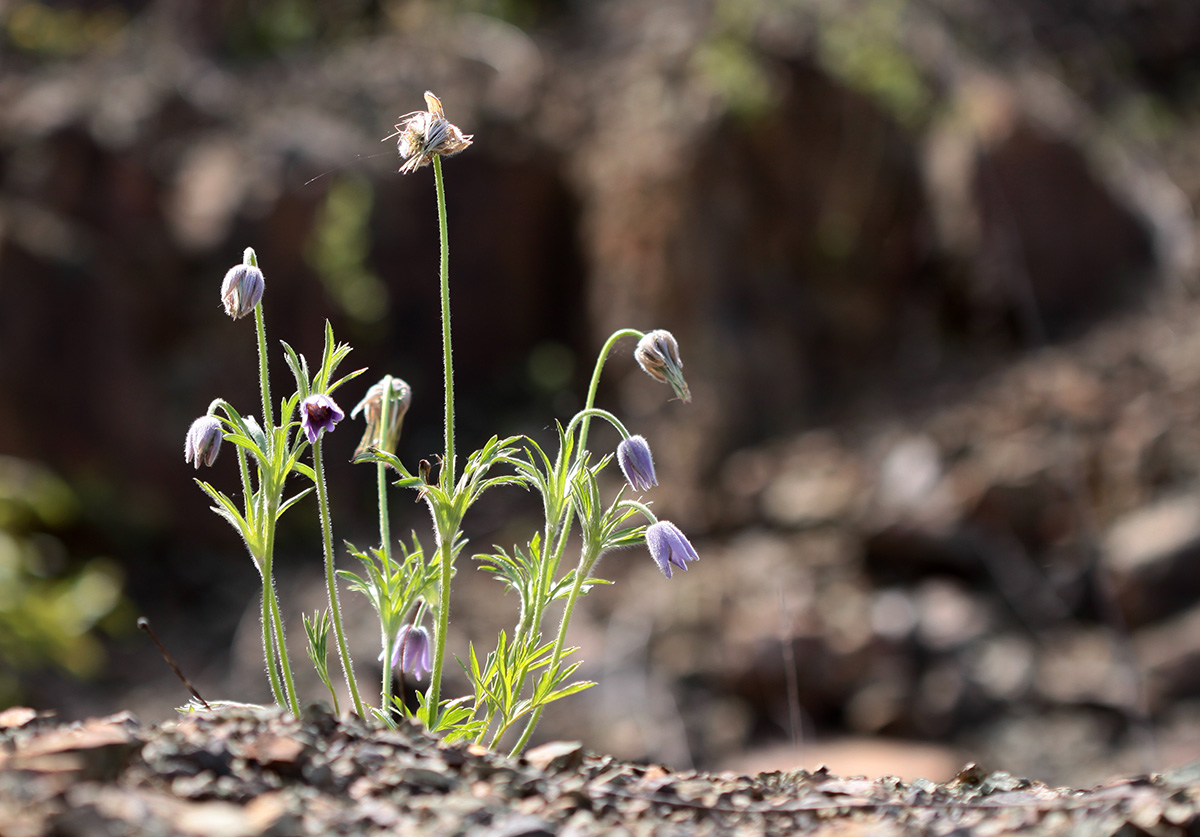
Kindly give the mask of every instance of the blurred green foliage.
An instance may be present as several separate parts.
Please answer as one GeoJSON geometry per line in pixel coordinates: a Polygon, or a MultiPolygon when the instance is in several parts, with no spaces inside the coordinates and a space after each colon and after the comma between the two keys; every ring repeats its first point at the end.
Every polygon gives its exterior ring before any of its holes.
{"type": "Polygon", "coordinates": [[[220,5],[220,18],[223,43],[233,55],[252,58],[269,58],[281,56],[290,52],[367,34],[376,28],[379,22],[378,4],[369,0],[262,0],[254,3],[227,2],[220,5]]]}
{"type": "Polygon", "coordinates": [[[772,83],[770,58],[759,48],[760,33],[776,19],[802,18],[813,34],[817,59],[824,71],[870,99],[904,125],[914,128],[929,118],[934,95],[904,40],[908,34],[907,0],[715,0],[708,35],[694,55],[698,71],[735,117],[752,120],[770,111],[777,104],[779,93],[772,83]]]}
{"type": "Polygon", "coordinates": [[[129,21],[125,12],[120,6],[100,4],[74,5],[54,5],[38,2],[17,2],[2,16],[5,40],[14,47],[25,52],[51,57],[67,57],[85,54],[114,41],[129,21]]]}
{"type": "Polygon", "coordinates": [[[377,323],[386,315],[389,304],[388,288],[368,264],[368,259],[372,236],[370,224],[374,198],[370,183],[362,178],[342,177],[334,180],[327,194],[306,253],[307,259],[319,276],[326,289],[346,314],[362,324],[377,323]]]}
{"type": "Polygon", "coordinates": [[[778,91],[773,89],[762,58],[752,44],[753,32],[764,9],[761,1],[718,0],[714,7],[709,34],[692,56],[696,68],[709,87],[722,99],[729,112],[739,119],[751,120],[764,114],[777,104],[778,91]]]}
{"type": "Polygon", "coordinates": [[[819,59],[825,69],[848,86],[871,98],[903,125],[914,128],[928,118],[933,99],[933,95],[902,38],[906,32],[904,16],[906,0],[865,0],[857,4],[852,15],[839,5],[829,10],[818,25],[819,59]]]}
{"type": "Polygon", "coordinates": [[[115,561],[97,557],[80,564],[69,559],[67,550],[55,533],[72,524],[78,513],[76,498],[68,485],[41,465],[10,457],[0,457],[0,704],[21,700],[18,675],[22,670],[51,665],[80,678],[95,675],[105,663],[105,653],[95,629],[110,627],[127,608],[122,597],[122,573],[115,561]]]}

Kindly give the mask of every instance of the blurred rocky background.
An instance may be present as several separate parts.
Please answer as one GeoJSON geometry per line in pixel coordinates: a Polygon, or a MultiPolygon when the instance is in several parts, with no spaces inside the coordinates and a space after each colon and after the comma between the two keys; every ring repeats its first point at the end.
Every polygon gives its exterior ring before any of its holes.
{"type": "MultiPolygon", "coordinates": [[[[325,319],[356,348],[348,363],[404,377],[416,391],[399,454],[411,462],[440,448],[440,373],[433,176],[399,177],[393,143],[378,141],[431,88],[476,144],[447,165],[461,447],[502,431],[552,438],[553,421],[577,410],[598,346],[615,327],[668,328],[678,337],[695,401],[685,406],[635,368],[628,345],[610,362],[599,400],[649,439],[657,458],[656,509],[690,533],[703,561],[667,582],[640,549],[609,555],[600,567],[617,585],[593,591],[571,637],[597,687],[548,714],[541,732],[622,756],[716,769],[815,768],[942,778],[967,759],[1052,782],[1080,784],[1200,759],[1200,330],[1194,207],[1200,196],[1200,6],[1191,0],[559,0],[93,0],[86,2],[0,2],[0,697],[75,717],[130,708],[146,721],[167,718],[187,697],[133,621],[145,613],[206,697],[268,700],[256,622],[257,578],[234,533],[208,509],[181,454],[186,427],[218,395],[250,410],[257,400],[253,326],[224,317],[217,296],[222,273],[253,245],[265,270],[267,335],[316,356],[325,319]]],[[[322,597],[316,509],[302,506],[285,517],[278,563],[297,666],[305,668],[299,617],[322,597]]],[[[514,620],[514,601],[462,559],[455,643],[485,642],[514,620]]],[[[374,471],[346,464],[330,469],[337,539],[371,540],[374,471]]],[[[522,541],[541,507],[514,491],[494,496],[467,525],[476,547],[522,541]]],[[[346,595],[362,682],[378,677],[370,610],[346,595]]],[[[426,513],[397,495],[395,528],[426,530],[426,513]]],[[[329,461],[347,460],[360,432],[332,435],[329,461]]],[[[219,485],[237,482],[231,456],[208,475],[219,485]]],[[[350,407],[368,384],[355,381],[341,398],[350,407]]],[[[277,393],[291,380],[276,351],[277,393]]]]}

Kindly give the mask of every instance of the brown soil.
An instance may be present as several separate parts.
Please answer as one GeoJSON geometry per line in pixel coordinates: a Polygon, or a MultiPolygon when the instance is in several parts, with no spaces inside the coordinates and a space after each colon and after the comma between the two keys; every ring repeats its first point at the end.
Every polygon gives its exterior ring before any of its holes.
{"type": "Polygon", "coordinates": [[[763,773],[755,776],[672,771],[661,766],[632,764],[588,753],[576,742],[547,743],[514,760],[467,745],[448,745],[410,726],[390,730],[336,717],[315,704],[300,719],[274,709],[240,706],[193,713],[173,722],[145,728],[129,713],[67,725],[25,708],[7,709],[0,718],[0,833],[13,837],[48,835],[250,835],[333,834],[486,835],[509,837],[608,834],[904,834],[1185,834],[1200,825],[1200,769],[1193,767],[1162,775],[1125,779],[1087,790],[1061,789],[968,765],[949,783],[837,777],[826,770],[763,773]]]}

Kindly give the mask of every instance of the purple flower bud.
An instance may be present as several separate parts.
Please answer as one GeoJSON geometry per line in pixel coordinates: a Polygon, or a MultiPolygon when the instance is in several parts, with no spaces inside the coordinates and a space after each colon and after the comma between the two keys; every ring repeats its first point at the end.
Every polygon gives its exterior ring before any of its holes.
{"type": "Polygon", "coordinates": [[[431,644],[428,632],[423,626],[414,626],[406,624],[398,631],[392,657],[392,667],[410,673],[419,679],[422,675],[422,670],[427,673],[432,671],[431,662],[431,644]]]}
{"type": "Polygon", "coordinates": [[[221,422],[215,417],[207,415],[195,420],[190,427],[185,443],[185,462],[194,463],[194,467],[198,469],[201,464],[211,466],[216,460],[223,437],[221,422]]]}
{"type": "Polygon", "coordinates": [[[635,491],[644,492],[657,484],[651,452],[647,442],[641,435],[634,435],[620,443],[617,450],[618,463],[629,484],[635,491]]]}
{"type": "Polygon", "coordinates": [[[321,394],[314,394],[305,399],[301,405],[301,426],[311,444],[315,444],[322,430],[332,432],[336,423],[341,421],[344,417],[344,412],[329,395],[321,394]]]}
{"type": "Polygon", "coordinates": [[[646,333],[640,340],[635,350],[635,358],[643,370],[658,381],[668,383],[672,388],[676,396],[686,403],[691,401],[690,391],[682,373],[682,366],[677,341],[669,331],[659,329],[646,333]]]}
{"type": "Polygon", "coordinates": [[[221,297],[226,313],[236,320],[241,318],[252,312],[262,297],[265,285],[262,271],[254,265],[240,264],[230,269],[226,274],[222,284],[221,297]]]}
{"type": "Polygon", "coordinates": [[[696,561],[700,558],[690,543],[676,525],[668,521],[659,521],[648,527],[645,533],[645,540],[652,557],[667,578],[672,578],[672,565],[686,571],[688,561],[696,561]]]}

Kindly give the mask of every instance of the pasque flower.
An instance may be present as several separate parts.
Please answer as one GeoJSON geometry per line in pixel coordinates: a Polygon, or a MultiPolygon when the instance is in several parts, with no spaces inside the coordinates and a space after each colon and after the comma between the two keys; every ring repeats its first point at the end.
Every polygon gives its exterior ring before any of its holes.
{"type": "Polygon", "coordinates": [[[368,390],[365,396],[351,412],[351,417],[355,419],[361,411],[367,423],[367,428],[355,451],[355,457],[371,447],[394,454],[400,433],[403,420],[411,402],[412,396],[411,388],[404,380],[390,376],[386,376],[368,390]],[[383,409],[387,403],[387,427],[382,427],[383,409]]]}
{"type": "Polygon", "coordinates": [[[665,576],[669,579],[672,575],[672,566],[687,571],[687,561],[699,561],[699,556],[686,537],[677,526],[669,521],[658,521],[647,528],[645,535],[646,544],[653,558],[665,576]]]}
{"type": "Polygon", "coordinates": [[[195,419],[190,427],[185,442],[185,462],[193,463],[197,470],[201,464],[211,466],[216,460],[223,437],[223,433],[220,421],[213,416],[208,415],[195,419]]]}
{"type": "Polygon", "coordinates": [[[471,145],[473,135],[465,135],[461,129],[446,120],[440,100],[429,90],[424,95],[428,110],[413,112],[404,116],[395,127],[395,132],[384,139],[398,136],[397,144],[399,153],[406,161],[398,171],[404,175],[430,163],[435,156],[453,156],[471,145]]]}
{"type": "Polygon", "coordinates": [[[422,626],[413,626],[407,623],[398,631],[392,656],[391,666],[420,678],[423,671],[427,673],[432,671],[431,660],[431,646],[429,632],[422,626]]]}
{"type": "Polygon", "coordinates": [[[323,394],[314,394],[305,399],[301,405],[301,426],[307,437],[309,442],[315,444],[322,430],[332,432],[336,424],[344,418],[344,412],[330,396],[323,394]]]}
{"type": "Polygon", "coordinates": [[[221,297],[226,313],[234,319],[239,319],[252,312],[263,296],[265,285],[262,271],[258,267],[248,264],[239,264],[227,271],[222,284],[221,297]]]}
{"type": "Polygon", "coordinates": [[[617,458],[619,466],[629,484],[635,491],[644,492],[657,484],[650,447],[642,435],[634,435],[622,441],[617,450],[617,458]]]}
{"type": "Polygon", "coordinates": [[[676,396],[686,403],[691,401],[690,391],[682,373],[682,364],[676,339],[669,331],[659,329],[648,332],[640,339],[635,351],[635,358],[643,370],[652,377],[671,386],[676,396]]]}

